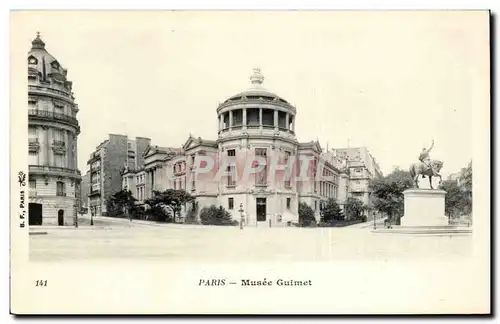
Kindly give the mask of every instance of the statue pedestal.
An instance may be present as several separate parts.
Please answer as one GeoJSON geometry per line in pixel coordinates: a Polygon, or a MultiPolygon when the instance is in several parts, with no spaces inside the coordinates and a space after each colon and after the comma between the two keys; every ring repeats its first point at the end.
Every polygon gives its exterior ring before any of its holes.
{"type": "Polygon", "coordinates": [[[403,191],[404,197],[404,215],[401,219],[401,226],[448,226],[448,219],[445,215],[445,198],[446,192],[443,190],[414,188],[403,191]]]}

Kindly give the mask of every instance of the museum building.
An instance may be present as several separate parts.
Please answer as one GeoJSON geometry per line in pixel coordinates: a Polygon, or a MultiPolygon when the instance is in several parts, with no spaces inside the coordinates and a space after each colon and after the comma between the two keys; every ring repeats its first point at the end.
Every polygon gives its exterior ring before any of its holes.
{"type": "MultiPolygon", "coordinates": [[[[222,206],[232,214],[233,219],[240,220],[240,207],[244,212],[246,226],[288,225],[298,221],[298,210],[299,202],[304,202],[311,206],[319,220],[321,206],[330,198],[338,199],[339,192],[345,192],[345,188],[339,189],[341,174],[345,177],[346,171],[338,168],[328,161],[318,163],[322,154],[322,149],[318,141],[299,143],[295,131],[297,108],[288,101],[263,87],[264,78],[259,69],[254,69],[249,89],[231,96],[222,102],[216,109],[218,132],[216,140],[208,140],[190,135],[181,148],[160,147],[151,145],[144,154],[144,167],[140,168],[125,167],[122,172],[123,187],[131,191],[135,197],[142,201],[152,196],[154,190],[183,189],[195,196],[197,204],[197,213],[201,208],[212,205],[222,206]],[[248,160],[258,156],[266,161],[264,167],[257,172],[245,175],[248,160]],[[196,172],[200,167],[197,161],[201,155],[215,162],[210,171],[196,172]],[[290,168],[283,170],[269,170],[274,158],[280,165],[288,165],[291,160],[296,161],[290,168]],[[302,158],[307,160],[306,171],[300,170],[302,158]],[[306,174],[308,181],[298,179],[299,175],[306,174]],[[329,177],[324,179],[317,176],[318,172],[329,177]]],[[[194,204],[188,208],[195,208],[194,204]]]]}

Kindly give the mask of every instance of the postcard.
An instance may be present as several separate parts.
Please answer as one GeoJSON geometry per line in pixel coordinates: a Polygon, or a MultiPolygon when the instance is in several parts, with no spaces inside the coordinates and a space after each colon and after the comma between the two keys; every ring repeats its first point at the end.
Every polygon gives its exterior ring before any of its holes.
{"type": "Polygon", "coordinates": [[[302,314],[354,315],[363,314],[490,314],[490,11],[18,11],[11,11],[10,37],[11,81],[11,218],[11,313],[16,314],[218,314],[285,315],[302,314]]]}

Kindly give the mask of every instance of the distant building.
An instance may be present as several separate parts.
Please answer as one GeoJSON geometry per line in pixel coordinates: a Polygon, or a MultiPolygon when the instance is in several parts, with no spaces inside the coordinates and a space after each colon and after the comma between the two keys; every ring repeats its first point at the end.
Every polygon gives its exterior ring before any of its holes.
{"type": "Polygon", "coordinates": [[[28,143],[29,185],[29,225],[74,225],[74,214],[77,208],[80,191],[81,175],[77,165],[77,138],[80,133],[80,126],[76,116],[79,110],[72,92],[72,81],[67,80],[67,69],[53,56],[46,50],[45,44],[38,34],[32,42],[32,47],[27,56],[27,78],[28,86],[27,91],[28,143]]]}
{"type": "Polygon", "coordinates": [[[467,167],[463,168],[462,169],[459,174],[457,182],[458,186],[464,191],[470,194],[470,198],[472,199],[472,161],[470,161],[467,167]]]}
{"type": "Polygon", "coordinates": [[[138,169],[144,167],[144,159],[143,154],[150,144],[150,138],[138,137],[134,140],[130,139],[125,135],[110,134],[108,139],[101,143],[91,155],[87,163],[89,167],[90,176],[89,183],[89,208],[91,213],[95,215],[106,215],[106,202],[109,197],[122,189],[122,181],[121,173],[124,168],[138,169]]]}
{"type": "Polygon", "coordinates": [[[460,176],[460,172],[456,172],[456,173],[449,174],[447,178],[448,181],[453,181],[458,183],[458,181],[460,176]]]}
{"type": "Polygon", "coordinates": [[[88,170],[83,177],[82,175],[81,187],[80,185],[81,193],[80,195],[81,199],[81,203],[80,205],[82,210],[88,209],[89,205],[89,197],[88,199],[90,180],[90,173],[88,170]]]}
{"type": "Polygon", "coordinates": [[[359,199],[366,205],[371,205],[369,185],[371,179],[382,177],[382,172],[378,164],[375,159],[370,153],[366,147],[355,147],[351,148],[333,149],[327,153],[332,155],[332,159],[336,159],[337,163],[339,164],[345,169],[348,176],[347,197],[354,197],[359,199]]]}

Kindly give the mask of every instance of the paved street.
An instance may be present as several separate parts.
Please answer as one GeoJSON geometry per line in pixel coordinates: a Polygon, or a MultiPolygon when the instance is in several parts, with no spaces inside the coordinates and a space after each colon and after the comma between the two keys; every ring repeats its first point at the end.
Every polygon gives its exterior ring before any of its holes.
{"type": "Polygon", "coordinates": [[[114,222],[99,219],[95,219],[95,226],[84,225],[88,220],[80,219],[81,226],[77,229],[69,227],[61,228],[46,228],[47,235],[30,235],[30,256],[33,261],[59,261],[81,259],[139,259],[206,261],[275,261],[279,262],[294,261],[313,261],[347,259],[388,259],[413,257],[434,258],[449,258],[468,255],[472,250],[472,236],[421,236],[372,233],[369,227],[323,228],[254,228],[224,227],[193,225],[163,224],[159,225],[145,225],[125,220],[114,222]]]}

